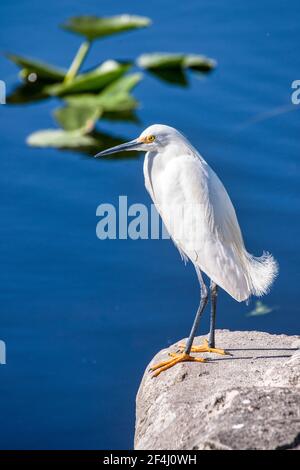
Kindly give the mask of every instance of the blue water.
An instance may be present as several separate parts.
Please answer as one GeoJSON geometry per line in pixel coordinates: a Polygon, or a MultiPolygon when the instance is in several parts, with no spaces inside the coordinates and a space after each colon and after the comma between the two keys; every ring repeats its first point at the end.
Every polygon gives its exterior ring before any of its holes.
{"type": "MultiPolygon", "coordinates": [[[[196,277],[191,266],[185,267],[172,243],[168,240],[100,241],[96,236],[96,207],[103,202],[117,203],[119,195],[128,195],[128,203],[141,202],[151,206],[143,184],[142,159],[97,162],[72,152],[31,148],[25,145],[25,137],[35,130],[53,127],[51,112],[58,103],[48,101],[24,106],[0,106],[1,168],[1,221],[0,338],[7,344],[7,365],[0,366],[1,386],[1,448],[43,448],[96,449],[131,448],[133,444],[135,395],[146,365],[157,351],[188,334],[199,297],[196,277]]],[[[272,252],[280,263],[280,275],[268,297],[262,301],[274,309],[269,315],[250,317],[246,315],[255,305],[237,304],[224,292],[219,297],[218,327],[294,334],[299,333],[299,284],[300,238],[299,195],[300,107],[291,103],[291,82],[300,78],[300,3],[295,0],[288,2],[269,0],[220,2],[211,0],[180,2],[153,0],[149,5],[138,1],[73,2],[69,0],[42,2],[35,0],[5,0],[0,8],[1,49],[40,58],[63,66],[69,63],[78,44],[78,38],[59,30],[56,26],[71,15],[92,13],[106,15],[128,12],[150,16],[154,25],[149,29],[112,38],[95,44],[88,59],[89,66],[108,57],[127,58],[149,51],[179,51],[203,53],[218,60],[218,69],[201,79],[192,76],[189,89],[166,85],[147,75],[135,93],[143,104],[139,112],[140,124],[100,123],[100,129],[132,139],[147,125],[157,122],[169,124],[183,131],[221,177],[235,204],[248,249],[258,256],[264,248],[272,252]]],[[[16,67],[0,58],[0,77],[11,89],[16,82],[16,67]]],[[[201,325],[202,333],[208,330],[207,314],[201,325]]]]}

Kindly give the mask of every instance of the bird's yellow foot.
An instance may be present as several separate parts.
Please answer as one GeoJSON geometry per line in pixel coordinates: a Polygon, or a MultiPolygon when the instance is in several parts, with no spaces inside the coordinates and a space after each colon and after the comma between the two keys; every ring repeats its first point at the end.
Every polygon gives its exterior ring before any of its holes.
{"type": "MultiPolygon", "coordinates": [[[[213,353],[223,355],[231,355],[231,354],[223,349],[209,347],[208,342],[205,338],[204,344],[200,346],[193,346],[192,345],[191,352],[201,353],[205,352],[209,353],[213,353]]],[[[179,344],[179,350],[182,351],[184,350],[185,346],[183,343],[179,344]]]]}
{"type": "Polygon", "coordinates": [[[201,358],[196,358],[187,354],[183,352],[179,353],[169,353],[170,359],[161,362],[155,365],[150,368],[150,371],[155,371],[153,375],[153,377],[157,377],[161,372],[166,370],[170,368],[176,364],[182,362],[205,362],[205,359],[201,358]]]}

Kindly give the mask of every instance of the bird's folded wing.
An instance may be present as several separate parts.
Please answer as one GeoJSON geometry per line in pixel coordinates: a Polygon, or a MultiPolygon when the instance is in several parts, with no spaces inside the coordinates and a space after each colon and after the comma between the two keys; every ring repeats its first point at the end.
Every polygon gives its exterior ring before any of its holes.
{"type": "Polygon", "coordinates": [[[250,285],[245,267],[246,253],[240,229],[234,208],[228,195],[222,183],[214,172],[203,159],[189,155],[183,155],[171,161],[165,168],[163,177],[154,189],[157,200],[156,203],[160,205],[159,211],[168,230],[176,245],[193,263],[198,265],[208,276],[237,300],[244,300],[250,296],[250,285]]]}

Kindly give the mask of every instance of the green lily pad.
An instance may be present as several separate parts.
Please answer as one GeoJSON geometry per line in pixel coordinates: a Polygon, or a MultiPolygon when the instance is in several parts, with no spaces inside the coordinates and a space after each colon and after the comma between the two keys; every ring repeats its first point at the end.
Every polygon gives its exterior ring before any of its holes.
{"type": "Polygon", "coordinates": [[[206,57],[201,55],[191,54],[163,53],[150,53],[141,55],[137,60],[138,65],[143,68],[148,69],[176,69],[189,68],[194,70],[205,71],[209,70],[215,67],[215,61],[206,57]]]}
{"type": "Polygon", "coordinates": [[[100,94],[86,94],[67,97],[66,100],[71,106],[83,106],[100,107],[106,112],[114,112],[129,111],[134,109],[137,107],[138,103],[133,96],[131,96],[129,92],[140,82],[142,75],[138,73],[127,75],[116,80],[111,84],[104,88],[100,94]]]}
{"type": "MultiPolygon", "coordinates": [[[[84,135],[79,131],[69,131],[50,129],[36,132],[30,135],[27,139],[28,144],[35,147],[52,147],[64,151],[68,150],[91,157],[100,151],[120,144],[128,141],[128,138],[113,136],[97,131],[92,131],[89,135],[84,135]]],[[[104,158],[114,161],[122,158],[127,159],[137,159],[140,155],[136,152],[124,152],[120,154],[109,156],[104,158]]],[[[103,159],[95,159],[94,161],[99,163],[103,159]]]]}
{"type": "Polygon", "coordinates": [[[72,104],[77,105],[93,104],[93,103],[103,100],[107,96],[114,94],[124,93],[128,93],[140,82],[142,78],[142,74],[138,73],[133,73],[135,74],[130,74],[117,79],[103,89],[100,93],[96,94],[80,94],[72,96],[67,96],[66,101],[72,104]]]}
{"type": "Polygon", "coordinates": [[[130,67],[130,63],[122,63],[112,60],[108,60],[95,69],[77,76],[70,82],[47,86],[45,89],[48,94],[53,95],[63,95],[75,93],[94,91],[98,91],[123,75],[130,67]]]}
{"type": "Polygon", "coordinates": [[[88,93],[84,94],[77,94],[68,96],[64,98],[65,102],[69,104],[70,106],[75,107],[96,107],[98,106],[97,102],[99,97],[99,94],[93,93],[88,93]]]}
{"type": "Polygon", "coordinates": [[[63,80],[65,76],[66,72],[65,70],[61,69],[38,60],[28,58],[13,54],[6,54],[7,58],[23,69],[26,69],[26,74],[27,76],[34,72],[37,76],[37,79],[48,81],[53,81],[58,82],[63,80]]]}
{"type": "Polygon", "coordinates": [[[99,103],[103,108],[105,112],[116,112],[118,113],[124,111],[129,111],[133,110],[137,108],[139,103],[134,97],[128,94],[124,93],[120,93],[116,95],[107,95],[99,98],[99,103]]]}
{"type": "Polygon", "coordinates": [[[132,74],[121,78],[117,80],[107,87],[98,95],[97,100],[97,104],[102,107],[105,111],[110,112],[116,111],[116,112],[132,110],[136,108],[138,104],[137,100],[129,93],[140,81],[142,77],[141,74],[132,74]]]}
{"type": "Polygon", "coordinates": [[[123,93],[132,91],[136,86],[142,79],[143,75],[140,73],[135,73],[133,74],[129,74],[115,81],[104,90],[102,94],[109,94],[122,92],[123,93]]]}
{"type": "Polygon", "coordinates": [[[68,131],[56,129],[46,129],[48,130],[43,130],[32,133],[27,139],[26,141],[30,146],[41,147],[66,148],[74,148],[89,147],[97,145],[97,141],[91,135],[86,135],[79,131],[68,131]]]}
{"type": "Polygon", "coordinates": [[[137,63],[141,68],[148,69],[169,69],[180,68],[183,66],[184,56],[183,54],[179,54],[157,53],[151,53],[147,54],[143,54],[137,58],[137,63]]]}
{"type": "Polygon", "coordinates": [[[119,93],[118,95],[112,96],[103,96],[88,94],[86,96],[82,95],[71,97],[65,100],[73,107],[92,107],[96,108],[100,107],[104,111],[114,112],[130,110],[137,108],[138,102],[132,96],[127,94],[119,93]]]}
{"type": "Polygon", "coordinates": [[[203,72],[207,72],[215,68],[216,66],[216,61],[214,60],[201,55],[189,54],[184,57],[184,59],[183,64],[185,68],[188,68],[195,71],[203,72]]]}
{"type": "Polygon", "coordinates": [[[137,60],[137,64],[142,68],[146,69],[160,79],[169,83],[184,86],[188,85],[186,70],[191,70],[204,73],[209,71],[214,68],[216,64],[213,60],[201,55],[191,54],[167,53],[150,53],[141,55],[137,60]]]}
{"type": "Polygon", "coordinates": [[[86,107],[74,106],[67,106],[58,108],[54,111],[54,115],[57,121],[62,128],[67,131],[82,130],[83,134],[84,133],[90,132],[94,127],[102,112],[101,108],[93,106],[92,107],[84,106],[86,107]]]}
{"type": "Polygon", "coordinates": [[[71,17],[66,23],[62,25],[62,28],[71,32],[85,36],[89,41],[111,35],[127,31],[145,27],[150,25],[151,21],[149,18],[139,16],[123,14],[123,15],[108,17],[85,16],[71,17]]]}

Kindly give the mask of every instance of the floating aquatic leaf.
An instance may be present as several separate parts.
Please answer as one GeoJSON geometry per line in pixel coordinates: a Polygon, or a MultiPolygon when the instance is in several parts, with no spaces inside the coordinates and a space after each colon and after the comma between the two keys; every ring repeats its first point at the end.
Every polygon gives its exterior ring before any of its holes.
{"type": "Polygon", "coordinates": [[[96,94],[79,94],[72,96],[67,96],[66,101],[74,105],[80,105],[87,104],[91,105],[95,103],[101,102],[103,100],[108,96],[121,93],[123,94],[128,93],[138,84],[142,77],[142,74],[138,73],[130,74],[117,79],[110,84],[105,87],[100,93],[96,94]]]}
{"type": "Polygon", "coordinates": [[[123,93],[132,91],[135,87],[141,80],[143,76],[141,73],[133,73],[135,74],[130,74],[126,75],[115,81],[106,88],[103,92],[108,94],[111,93],[117,93],[121,92],[123,93]]]}
{"type": "Polygon", "coordinates": [[[138,57],[137,61],[138,65],[142,68],[149,69],[169,69],[180,68],[183,66],[184,56],[183,54],[167,53],[150,53],[148,54],[143,54],[138,57]]]}
{"type": "MultiPolygon", "coordinates": [[[[110,35],[148,26],[152,22],[149,18],[130,15],[121,15],[105,18],[90,16],[73,17],[63,25],[63,29],[82,35],[86,38],[76,54],[68,71],[59,68],[40,61],[8,53],[8,58],[21,67],[20,76],[26,83],[16,88],[7,99],[7,103],[23,103],[41,99],[51,96],[62,96],[67,105],[56,110],[54,115],[62,130],[54,129],[43,130],[34,133],[26,139],[29,145],[43,147],[54,147],[62,149],[71,149],[86,153],[95,152],[110,146],[107,142],[101,147],[103,143],[103,136],[95,130],[95,126],[100,117],[106,119],[139,122],[134,110],[138,107],[138,101],[131,95],[131,91],[142,78],[142,74],[135,74],[125,75],[132,63],[125,63],[109,60],[97,67],[81,74],[80,69],[93,40],[110,35]]],[[[184,86],[188,84],[186,70],[190,69],[196,71],[205,72],[216,66],[213,60],[198,55],[157,53],[141,55],[138,60],[139,65],[166,81],[184,86]]]]}
{"type": "Polygon", "coordinates": [[[43,130],[32,133],[27,139],[27,143],[32,146],[41,147],[66,148],[70,148],[89,147],[97,145],[97,141],[90,135],[86,135],[79,131],[67,131],[56,129],[46,129],[48,130],[43,130]]]}
{"type": "MultiPolygon", "coordinates": [[[[56,148],[60,150],[69,150],[92,157],[101,150],[121,144],[128,140],[128,138],[117,137],[97,131],[92,131],[90,134],[86,135],[79,131],[69,131],[50,129],[36,132],[30,135],[27,139],[27,143],[32,146],[39,147],[49,147],[56,148]]],[[[107,160],[114,160],[139,158],[139,154],[136,152],[124,152],[120,154],[106,157],[107,160]]],[[[103,160],[99,160],[95,160],[95,162],[103,160]]]]}
{"type": "Polygon", "coordinates": [[[37,78],[42,80],[59,82],[63,80],[65,76],[66,71],[54,66],[35,59],[32,59],[18,55],[12,54],[6,54],[7,58],[9,59],[20,67],[26,70],[26,74],[35,73],[37,76],[37,78]]]}
{"type": "Polygon", "coordinates": [[[215,68],[216,66],[216,61],[214,60],[201,55],[189,54],[184,57],[183,66],[192,70],[202,72],[207,72],[215,68]]]}
{"type": "Polygon", "coordinates": [[[97,102],[99,95],[100,94],[92,93],[83,93],[85,94],[81,94],[69,95],[64,98],[65,102],[69,104],[70,106],[75,107],[97,107],[97,102]]]}
{"type": "Polygon", "coordinates": [[[270,313],[276,308],[274,307],[270,307],[266,305],[265,305],[260,301],[256,301],[255,307],[253,310],[246,314],[247,317],[258,316],[265,315],[270,313]]]}
{"type": "Polygon", "coordinates": [[[90,132],[94,128],[96,123],[100,116],[102,111],[100,107],[78,106],[67,106],[58,108],[54,111],[54,115],[57,121],[64,130],[69,131],[80,130],[84,133],[90,132]]]}
{"type": "Polygon", "coordinates": [[[84,36],[91,41],[97,38],[101,38],[110,35],[145,27],[150,25],[151,21],[149,18],[138,16],[125,14],[116,16],[108,17],[86,16],[71,17],[66,23],[62,25],[64,29],[84,36]]]}
{"type": "Polygon", "coordinates": [[[105,112],[116,112],[116,113],[134,110],[138,107],[138,101],[132,96],[128,94],[124,93],[119,93],[114,96],[112,95],[107,95],[100,100],[99,101],[100,105],[102,105],[105,112]]]}
{"type": "Polygon", "coordinates": [[[132,110],[137,107],[138,103],[131,95],[120,93],[114,96],[105,96],[101,97],[98,95],[93,95],[89,94],[85,96],[86,95],[80,95],[77,97],[71,97],[65,100],[74,108],[79,107],[89,107],[100,108],[104,111],[111,112],[118,112],[132,110]]]}
{"type": "Polygon", "coordinates": [[[93,70],[76,76],[71,82],[64,83],[47,86],[45,91],[51,95],[63,95],[75,93],[94,91],[99,91],[112,82],[123,75],[129,69],[130,65],[129,63],[122,63],[110,60],[105,62],[100,66],[93,70]]]}
{"type": "Polygon", "coordinates": [[[195,70],[202,71],[206,71],[210,70],[215,67],[216,64],[215,61],[206,57],[201,55],[191,54],[163,53],[150,53],[141,55],[137,60],[138,65],[143,68],[148,69],[166,69],[189,68],[195,70]]]}
{"type": "Polygon", "coordinates": [[[85,94],[66,97],[66,101],[73,106],[84,106],[99,107],[106,112],[120,112],[133,110],[137,107],[138,103],[129,93],[137,84],[142,79],[142,74],[134,74],[128,75],[116,80],[110,85],[104,88],[100,94],[85,94]]]}
{"type": "Polygon", "coordinates": [[[129,92],[141,79],[141,74],[133,74],[119,79],[107,87],[98,95],[97,100],[97,104],[101,106],[106,111],[112,112],[125,111],[135,109],[139,103],[135,99],[129,92]]]}
{"type": "Polygon", "coordinates": [[[187,86],[188,82],[185,71],[189,69],[195,71],[204,73],[209,71],[215,67],[215,62],[211,59],[200,55],[190,54],[164,53],[151,53],[142,55],[136,60],[139,66],[147,70],[162,80],[171,83],[183,86],[187,86]]]}

